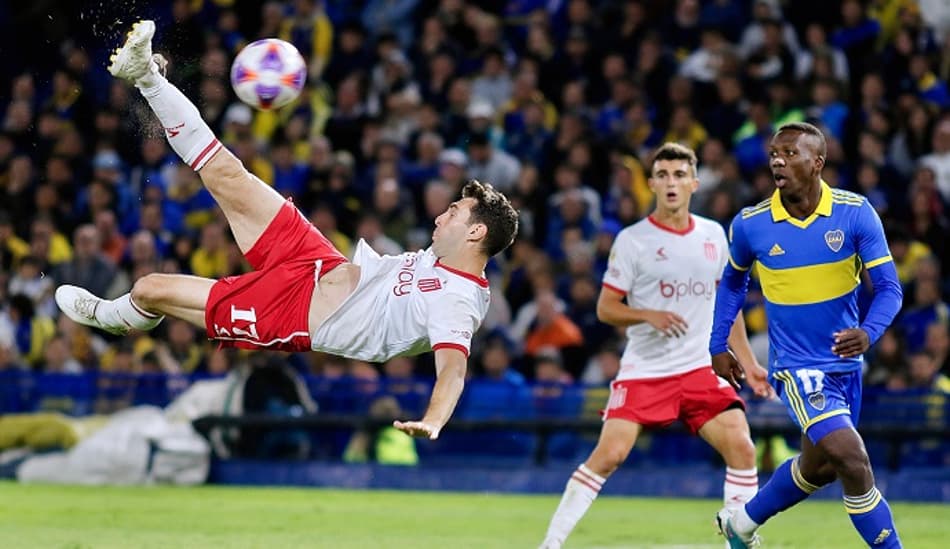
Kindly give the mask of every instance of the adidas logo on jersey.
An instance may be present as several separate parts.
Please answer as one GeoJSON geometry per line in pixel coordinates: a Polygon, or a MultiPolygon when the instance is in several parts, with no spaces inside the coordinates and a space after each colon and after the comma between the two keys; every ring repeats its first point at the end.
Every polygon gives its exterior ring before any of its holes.
{"type": "Polygon", "coordinates": [[[776,256],[785,254],[785,251],[780,247],[778,243],[775,243],[769,251],[768,254],[770,256],[776,256]]]}

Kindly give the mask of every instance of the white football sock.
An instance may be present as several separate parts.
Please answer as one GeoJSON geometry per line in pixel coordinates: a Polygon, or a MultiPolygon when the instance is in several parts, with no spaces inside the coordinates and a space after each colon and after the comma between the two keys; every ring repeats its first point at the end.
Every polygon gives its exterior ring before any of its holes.
{"type": "Polygon", "coordinates": [[[727,467],[723,493],[724,503],[724,507],[731,512],[735,512],[740,508],[756,494],[758,489],[758,477],[756,468],[746,469],[736,469],[727,467]]]}
{"type": "Polygon", "coordinates": [[[104,300],[99,303],[95,313],[98,320],[104,324],[112,326],[133,328],[138,330],[145,331],[153,329],[164,319],[163,315],[149,312],[138,306],[132,300],[129,292],[113,300],[104,300]]]}
{"type": "Polygon", "coordinates": [[[141,94],[147,101],[164,128],[167,139],[173,150],[193,169],[197,172],[222,146],[208,125],[203,121],[197,108],[181,91],[156,71],[151,71],[135,83],[141,94]]]}
{"type": "Polygon", "coordinates": [[[732,524],[736,531],[742,536],[747,536],[753,533],[760,525],[750,518],[745,508],[744,504],[735,511],[732,517],[732,524]]]}
{"type": "Polygon", "coordinates": [[[581,464],[574,472],[567,484],[561,500],[555,513],[551,520],[545,539],[547,543],[554,542],[558,544],[563,543],[590,507],[598,495],[606,479],[590,470],[586,465],[581,464]]]}

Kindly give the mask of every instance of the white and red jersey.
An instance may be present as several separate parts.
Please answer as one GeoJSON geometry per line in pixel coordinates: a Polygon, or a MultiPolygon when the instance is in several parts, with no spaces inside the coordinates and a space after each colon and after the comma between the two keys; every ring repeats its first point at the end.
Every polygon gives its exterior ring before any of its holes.
{"type": "Polygon", "coordinates": [[[677,230],[662,225],[650,217],[627,227],[618,234],[613,245],[603,283],[604,288],[623,293],[630,308],[669,311],[679,314],[689,326],[683,337],[667,337],[646,322],[630,326],[626,330],[628,341],[621,362],[617,380],[653,378],[680,374],[712,364],[708,348],[714,309],[716,288],[728,257],[728,243],[723,229],[717,222],[691,214],[689,226],[686,230],[677,230]]]}
{"type": "Polygon", "coordinates": [[[481,324],[489,308],[490,294],[488,280],[441,265],[430,249],[393,256],[379,256],[365,241],[359,240],[353,262],[361,267],[360,279],[356,288],[344,302],[311,336],[312,350],[379,363],[398,355],[415,355],[445,347],[458,349],[468,356],[472,337],[481,324]]]}

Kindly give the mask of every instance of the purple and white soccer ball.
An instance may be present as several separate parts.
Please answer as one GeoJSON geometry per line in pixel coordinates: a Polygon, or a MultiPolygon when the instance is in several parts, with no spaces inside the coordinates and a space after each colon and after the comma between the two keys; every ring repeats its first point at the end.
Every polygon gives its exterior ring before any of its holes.
{"type": "Polygon", "coordinates": [[[270,38],[253,42],[244,47],[236,57],[232,65],[230,75],[232,86],[238,98],[248,105],[260,110],[270,110],[284,106],[298,97],[306,81],[306,65],[299,51],[291,44],[282,40],[270,38]]]}

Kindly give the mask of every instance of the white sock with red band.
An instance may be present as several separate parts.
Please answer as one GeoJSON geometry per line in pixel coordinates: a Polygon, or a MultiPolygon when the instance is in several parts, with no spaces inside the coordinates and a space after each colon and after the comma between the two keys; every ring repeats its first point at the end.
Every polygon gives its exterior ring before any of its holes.
{"type": "Polygon", "coordinates": [[[97,306],[95,314],[98,320],[103,323],[111,326],[131,328],[142,331],[148,331],[159,325],[165,316],[146,311],[132,301],[130,292],[112,300],[104,300],[97,306]]]}
{"type": "Polygon", "coordinates": [[[559,547],[571,532],[590,507],[598,495],[606,479],[595,473],[582,463],[574,472],[566,487],[559,505],[552,519],[548,529],[543,547],[559,547]]]}
{"type": "Polygon", "coordinates": [[[733,512],[743,507],[747,501],[754,497],[758,490],[758,476],[756,468],[746,469],[736,469],[727,467],[723,493],[724,501],[724,505],[726,509],[733,512]]]}
{"type": "Polygon", "coordinates": [[[141,94],[148,102],[153,111],[164,127],[167,139],[172,149],[196,172],[220,149],[221,145],[207,124],[203,121],[197,108],[179,89],[158,73],[151,72],[135,83],[141,94]]]}

